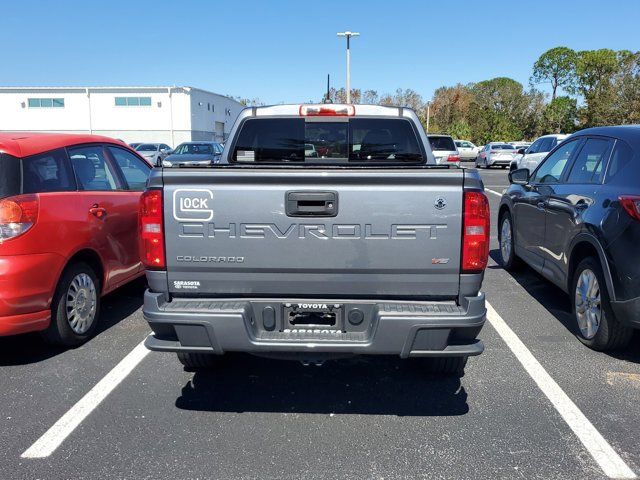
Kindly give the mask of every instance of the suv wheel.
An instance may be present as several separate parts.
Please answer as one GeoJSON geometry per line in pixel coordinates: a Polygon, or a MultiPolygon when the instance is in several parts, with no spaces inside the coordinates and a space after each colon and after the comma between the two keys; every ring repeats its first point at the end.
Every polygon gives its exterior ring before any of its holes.
{"type": "Polygon", "coordinates": [[[185,368],[194,370],[201,369],[207,369],[215,367],[219,363],[221,356],[215,354],[203,353],[191,353],[178,352],[177,355],[179,361],[185,368]]]}
{"type": "Polygon", "coordinates": [[[100,284],[94,271],[90,266],[82,262],[78,262],[67,267],[58,283],[51,306],[51,321],[49,327],[41,333],[45,341],[52,344],[70,347],[79,345],[87,341],[93,334],[97,326],[100,307],[100,284]]]}
{"type": "Polygon", "coordinates": [[[578,328],[577,337],[582,343],[595,350],[603,351],[624,348],[629,342],[633,333],[632,329],[621,324],[615,317],[610,305],[610,301],[602,269],[598,260],[590,257],[580,262],[574,273],[572,281],[573,307],[573,312],[578,328]]]}
{"type": "Polygon", "coordinates": [[[498,237],[503,268],[508,271],[516,269],[519,265],[519,259],[515,254],[512,218],[510,212],[505,212],[500,218],[498,232],[498,237]]]}

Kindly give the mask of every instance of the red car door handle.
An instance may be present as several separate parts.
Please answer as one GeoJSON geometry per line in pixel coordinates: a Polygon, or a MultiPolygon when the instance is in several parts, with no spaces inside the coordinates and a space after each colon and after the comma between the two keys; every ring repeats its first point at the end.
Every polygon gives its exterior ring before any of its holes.
{"type": "Polygon", "coordinates": [[[95,204],[89,209],[89,213],[95,216],[96,218],[101,219],[105,217],[107,213],[106,209],[98,206],[99,205],[95,204]]]}

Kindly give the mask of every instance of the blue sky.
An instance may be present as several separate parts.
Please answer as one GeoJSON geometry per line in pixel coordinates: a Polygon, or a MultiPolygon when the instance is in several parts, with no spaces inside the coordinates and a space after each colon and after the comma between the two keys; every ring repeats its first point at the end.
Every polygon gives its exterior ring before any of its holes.
{"type": "Polygon", "coordinates": [[[3,3],[0,35],[2,58],[0,86],[132,85],[189,85],[221,93],[260,99],[266,103],[295,102],[320,99],[326,87],[326,74],[330,73],[334,87],[344,86],[344,41],[334,34],[348,29],[362,34],[352,42],[352,87],[392,93],[397,88],[412,88],[428,98],[438,86],[478,81],[505,75],[527,84],[533,62],[547,49],[562,44],[577,50],[603,48],[640,50],[640,1],[516,1],[361,1],[240,1],[129,1],[53,2],[26,0],[3,3]]]}

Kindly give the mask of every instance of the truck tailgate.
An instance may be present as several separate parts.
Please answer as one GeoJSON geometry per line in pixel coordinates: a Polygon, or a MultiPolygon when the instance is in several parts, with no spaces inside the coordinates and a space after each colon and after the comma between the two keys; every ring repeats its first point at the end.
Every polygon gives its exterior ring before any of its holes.
{"type": "Polygon", "coordinates": [[[454,297],[458,295],[464,172],[458,169],[273,169],[211,168],[207,169],[165,169],[163,173],[166,258],[169,291],[175,294],[216,296],[385,297],[454,297]]]}

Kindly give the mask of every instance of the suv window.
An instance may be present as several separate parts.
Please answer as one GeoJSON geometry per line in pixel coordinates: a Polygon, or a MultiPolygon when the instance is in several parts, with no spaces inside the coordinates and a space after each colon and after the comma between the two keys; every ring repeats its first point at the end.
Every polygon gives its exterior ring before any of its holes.
{"type": "MultiPolygon", "coordinates": [[[[606,179],[606,183],[608,183],[616,177],[631,161],[633,157],[633,151],[625,141],[617,140],[610,159],[606,179]]],[[[636,178],[631,178],[631,181],[636,182],[636,178]]]]}
{"type": "Polygon", "coordinates": [[[455,145],[451,137],[441,136],[437,136],[431,137],[430,135],[429,142],[432,150],[437,151],[455,151],[456,149],[455,145]]]}
{"type": "MultiPolygon", "coordinates": [[[[359,118],[337,121],[307,121],[302,118],[259,118],[246,120],[242,125],[229,160],[233,163],[285,163],[292,162],[322,164],[331,164],[351,162],[365,163],[376,162],[377,164],[420,163],[424,162],[414,129],[409,121],[403,119],[359,118]]],[[[452,138],[447,138],[455,150],[452,138]]]]}
{"type": "Polygon", "coordinates": [[[24,158],[22,160],[22,184],[23,182],[22,194],[66,191],[71,191],[76,189],[75,183],[73,179],[73,175],[67,163],[66,155],[64,149],[60,149],[24,158]]]}
{"type": "Polygon", "coordinates": [[[70,159],[78,184],[79,190],[92,191],[111,191],[117,189],[116,176],[107,162],[105,158],[102,146],[92,145],[93,146],[77,147],[68,149],[70,159]]]}
{"type": "Polygon", "coordinates": [[[538,153],[548,152],[552,150],[553,148],[553,140],[555,139],[551,138],[553,137],[543,138],[538,148],[538,153]]]}
{"type": "Polygon", "coordinates": [[[538,139],[530,146],[528,148],[526,152],[527,154],[538,153],[540,145],[541,145],[543,139],[538,139]]]}
{"type": "Polygon", "coordinates": [[[611,147],[611,141],[606,139],[588,138],[578,154],[567,179],[567,183],[579,183],[577,184],[587,183],[600,182],[602,170],[601,163],[606,160],[611,147]]]}
{"type": "Polygon", "coordinates": [[[108,149],[113,156],[124,177],[125,181],[127,182],[128,190],[135,191],[143,191],[145,188],[150,170],[150,166],[131,153],[121,148],[109,146],[108,149]]]}
{"type": "Polygon", "coordinates": [[[576,140],[567,143],[559,148],[546,158],[535,172],[532,183],[558,183],[566,167],[568,161],[579,142],[577,138],[576,140]]]}

